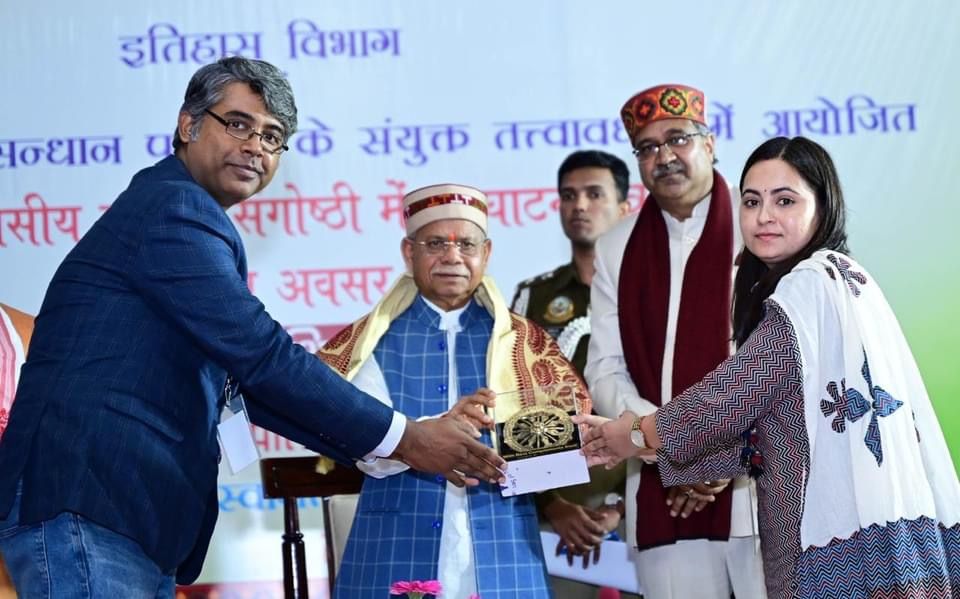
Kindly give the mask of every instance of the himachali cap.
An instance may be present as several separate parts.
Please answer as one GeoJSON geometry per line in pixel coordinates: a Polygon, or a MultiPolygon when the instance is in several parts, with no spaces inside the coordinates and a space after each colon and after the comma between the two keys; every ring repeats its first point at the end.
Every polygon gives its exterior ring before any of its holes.
{"type": "Polygon", "coordinates": [[[438,220],[449,219],[461,219],[470,221],[478,225],[486,236],[487,228],[487,199],[484,193],[472,187],[454,184],[439,184],[425,187],[410,192],[403,197],[403,204],[407,235],[411,236],[419,229],[425,225],[438,220]]]}
{"type": "Polygon", "coordinates": [[[638,133],[648,124],[658,120],[674,118],[685,118],[706,125],[705,114],[705,97],[702,91],[692,87],[679,84],[663,84],[641,91],[628,100],[621,110],[621,118],[632,143],[638,133]]]}

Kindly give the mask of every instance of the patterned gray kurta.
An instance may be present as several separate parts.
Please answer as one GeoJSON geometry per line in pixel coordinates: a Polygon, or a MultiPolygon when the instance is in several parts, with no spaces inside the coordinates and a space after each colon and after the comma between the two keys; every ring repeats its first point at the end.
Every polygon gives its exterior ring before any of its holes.
{"type": "MultiPolygon", "coordinates": [[[[960,590],[960,524],[946,527],[930,517],[905,518],[882,525],[863,526],[848,538],[836,538],[824,546],[801,547],[801,525],[803,520],[822,516],[804,512],[811,466],[810,432],[805,421],[804,371],[797,331],[780,304],[768,299],[765,316],[752,335],[733,357],[657,412],[657,430],[663,445],[658,454],[660,471],[665,484],[672,485],[731,477],[745,473],[741,462],[742,432],[755,427],[758,448],[763,457],[763,472],[758,479],[759,522],[767,587],[770,598],[951,597],[951,588],[960,590]]],[[[822,405],[823,417],[833,418],[834,432],[844,432],[835,413],[850,407],[822,405]]],[[[884,438],[884,451],[898,451],[897,440],[884,438]]]]}

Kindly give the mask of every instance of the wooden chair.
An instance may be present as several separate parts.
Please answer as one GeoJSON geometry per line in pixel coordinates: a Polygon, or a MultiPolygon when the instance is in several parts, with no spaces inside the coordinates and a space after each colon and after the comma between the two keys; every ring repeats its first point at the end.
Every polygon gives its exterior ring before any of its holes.
{"type": "Polygon", "coordinates": [[[359,493],[364,475],[357,469],[337,464],[328,458],[309,456],[308,457],[274,458],[263,459],[260,464],[264,497],[283,499],[284,529],[282,547],[284,593],[285,599],[308,599],[308,581],[305,558],[305,546],[300,528],[297,499],[303,497],[321,497],[330,593],[332,597],[337,560],[335,553],[329,501],[331,496],[359,493]]]}

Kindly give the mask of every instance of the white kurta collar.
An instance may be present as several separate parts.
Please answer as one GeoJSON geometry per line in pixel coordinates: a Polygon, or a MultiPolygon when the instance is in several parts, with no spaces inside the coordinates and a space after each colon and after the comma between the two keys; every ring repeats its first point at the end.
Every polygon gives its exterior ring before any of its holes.
{"type": "Polygon", "coordinates": [[[686,237],[692,238],[698,240],[703,230],[708,215],[712,197],[712,192],[706,195],[703,199],[694,206],[691,216],[683,220],[678,219],[665,210],[661,210],[667,229],[669,237],[673,240],[680,240],[686,237]]]}
{"type": "Polygon", "coordinates": [[[439,326],[440,330],[458,332],[462,330],[460,324],[460,318],[463,313],[470,305],[471,300],[463,306],[454,310],[446,311],[439,307],[424,296],[421,296],[427,306],[437,313],[440,317],[440,321],[439,326]]]}

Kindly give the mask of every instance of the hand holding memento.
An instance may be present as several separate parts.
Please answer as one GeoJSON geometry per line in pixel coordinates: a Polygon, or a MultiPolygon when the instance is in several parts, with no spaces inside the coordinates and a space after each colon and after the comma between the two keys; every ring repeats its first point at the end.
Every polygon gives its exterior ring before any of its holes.
{"type": "Polygon", "coordinates": [[[484,428],[491,429],[495,421],[489,414],[489,410],[495,407],[496,401],[496,395],[490,389],[482,388],[475,393],[463,397],[443,416],[460,420],[469,424],[476,429],[475,438],[480,436],[479,429],[484,428]]]}

